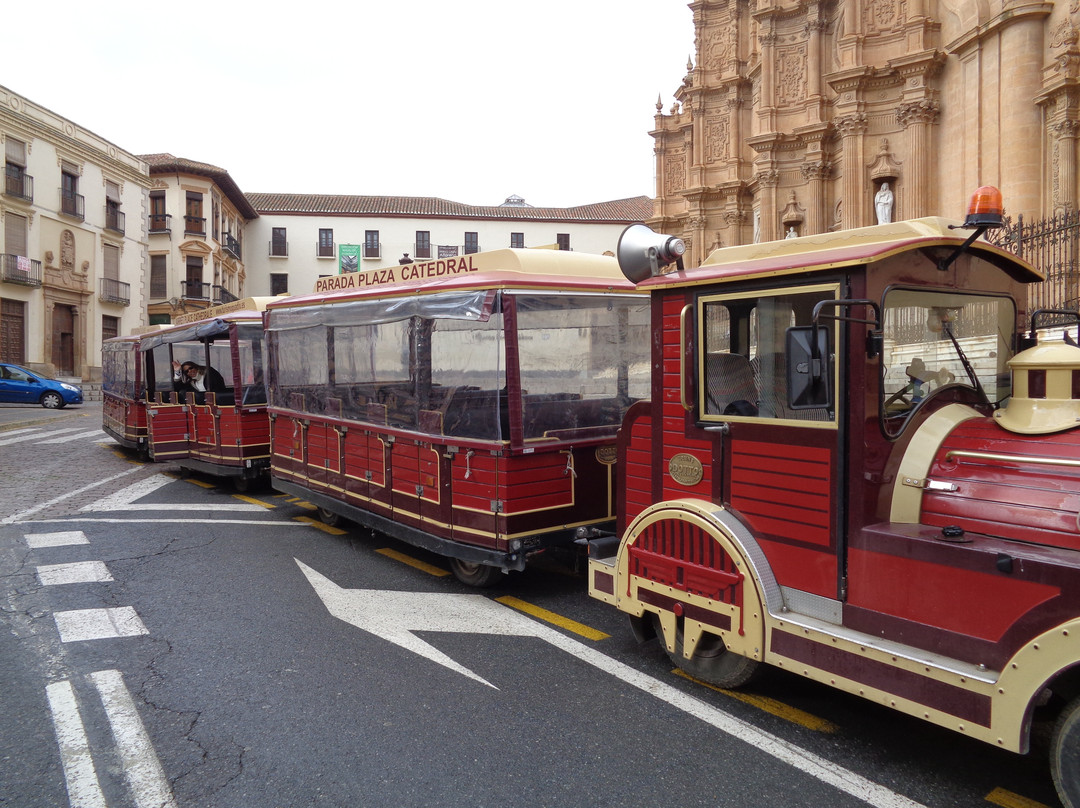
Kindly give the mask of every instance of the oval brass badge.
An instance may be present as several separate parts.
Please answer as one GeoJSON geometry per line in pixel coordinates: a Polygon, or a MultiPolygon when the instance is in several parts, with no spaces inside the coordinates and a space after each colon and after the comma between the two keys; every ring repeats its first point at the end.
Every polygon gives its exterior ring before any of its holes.
{"type": "Polygon", "coordinates": [[[678,483],[685,486],[692,486],[697,484],[703,479],[703,468],[701,462],[694,456],[683,452],[672,457],[669,463],[669,474],[678,483]]]}
{"type": "Polygon", "coordinates": [[[600,446],[595,449],[595,456],[597,461],[604,465],[611,465],[615,463],[617,458],[617,448],[611,444],[607,446],[600,446]]]}

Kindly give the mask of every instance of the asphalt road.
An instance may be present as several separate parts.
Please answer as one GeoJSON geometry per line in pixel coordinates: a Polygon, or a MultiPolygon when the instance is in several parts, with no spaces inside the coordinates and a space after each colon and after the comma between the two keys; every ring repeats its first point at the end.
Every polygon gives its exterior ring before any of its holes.
{"type": "Polygon", "coordinates": [[[1057,806],[1042,760],[1014,756],[773,669],[741,694],[715,691],[677,675],[659,646],[637,647],[621,614],[585,596],[585,577],[553,557],[487,591],[470,590],[448,575],[442,560],[356,528],[329,532],[312,524],[310,508],[268,489],[241,496],[207,478],[181,479],[170,466],[139,463],[100,432],[100,405],[85,405],[64,412],[0,409],[0,596],[5,630],[0,635],[0,805],[33,808],[60,806],[235,808],[274,806],[919,806],[1057,806]]]}

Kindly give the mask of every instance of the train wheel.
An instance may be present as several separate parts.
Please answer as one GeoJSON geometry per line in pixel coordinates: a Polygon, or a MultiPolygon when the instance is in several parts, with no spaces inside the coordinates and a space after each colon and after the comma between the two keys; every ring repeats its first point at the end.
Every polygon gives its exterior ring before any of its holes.
{"type": "Polygon", "coordinates": [[[325,524],[331,527],[335,527],[342,521],[342,517],[338,514],[321,507],[317,509],[318,518],[325,524]]]}
{"type": "Polygon", "coordinates": [[[1060,798],[1065,808],[1080,808],[1080,698],[1075,698],[1063,711],[1055,727],[1050,752],[1051,773],[1060,798]]]}
{"type": "Polygon", "coordinates": [[[252,486],[252,480],[242,476],[233,477],[233,485],[235,490],[240,493],[245,493],[251,490],[252,486]]]}
{"type": "Polygon", "coordinates": [[[456,558],[450,558],[450,569],[458,580],[470,586],[479,587],[490,587],[497,583],[503,574],[500,568],[478,563],[467,562],[456,558]]]}
{"type": "MultiPolygon", "coordinates": [[[[731,689],[740,687],[750,682],[758,671],[759,663],[755,660],[728,651],[721,637],[712,634],[704,633],[696,646],[693,658],[688,659],[683,656],[683,631],[681,622],[677,629],[674,651],[667,651],[670,659],[678,668],[693,677],[721,688],[731,689]]],[[[656,635],[663,639],[663,633],[660,627],[656,624],[656,635]]],[[[666,645],[661,638],[662,644],[666,651],[666,645]]]]}

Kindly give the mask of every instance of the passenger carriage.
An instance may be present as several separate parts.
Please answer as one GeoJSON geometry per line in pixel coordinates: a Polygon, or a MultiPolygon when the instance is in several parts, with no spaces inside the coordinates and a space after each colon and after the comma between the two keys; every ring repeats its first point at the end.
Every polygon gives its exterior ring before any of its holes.
{"type": "Polygon", "coordinates": [[[467,584],[486,585],[499,579],[502,572],[524,569],[529,554],[570,542],[614,521],[616,505],[615,437],[627,408],[648,395],[649,308],[609,257],[546,250],[502,250],[321,279],[316,293],[267,305],[268,385],[272,440],[272,485],[316,504],[327,522],[343,517],[448,557],[454,573],[467,584]]]}
{"type": "Polygon", "coordinates": [[[269,471],[270,438],[263,372],[264,362],[262,317],[266,303],[276,298],[247,298],[178,317],[169,328],[143,337],[139,342],[148,393],[148,452],[153,460],[174,462],[187,472],[195,471],[232,479],[237,488],[245,491],[252,482],[265,479],[269,471]],[[225,381],[225,391],[201,393],[177,390],[173,374],[173,362],[191,361],[218,371],[225,381]]]}

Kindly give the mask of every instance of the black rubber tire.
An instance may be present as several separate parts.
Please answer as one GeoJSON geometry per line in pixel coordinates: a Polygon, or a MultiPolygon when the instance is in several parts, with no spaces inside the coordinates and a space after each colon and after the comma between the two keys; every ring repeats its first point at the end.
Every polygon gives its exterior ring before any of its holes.
{"type": "Polygon", "coordinates": [[[53,391],[47,391],[41,395],[39,402],[42,407],[48,409],[60,409],[65,406],[65,402],[61,395],[53,391]]]}
{"type": "Polygon", "coordinates": [[[480,588],[492,587],[501,580],[504,574],[500,568],[478,563],[466,562],[452,557],[449,563],[453,574],[458,580],[467,585],[480,588]]]}
{"type": "Polygon", "coordinates": [[[719,636],[707,633],[703,634],[698,643],[693,657],[689,660],[683,656],[683,631],[680,623],[676,635],[674,651],[668,651],[659,625],[656,626],[656,633],[670,660],[681,670],[692,677],[721,688],[734,689],[747,684],[754,678],[759,669],[758,661],[730,652],[719,636]]]}
{"type": "Polygon", "coordinates": [[[1068,704],[1059,717],[1054,729],[1050,749],[1050,765],[1052,777],[1060,799],[1065,808],[1080,808],[1080,698],[1076,698],[1068,704]]]}
{"type": "Polygon", "coordinates": [[[318,518],[325,524],[331,527],[335,527],[339,525],[343,518],[339,514],[321,507],[317,509],[318,518]]]}

